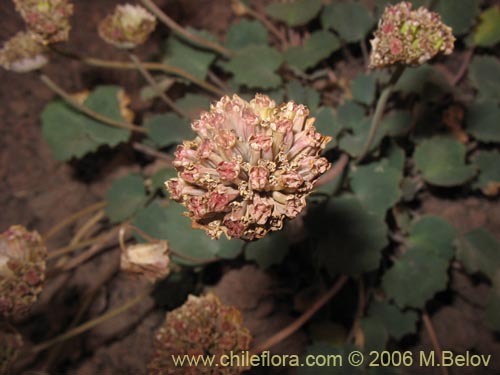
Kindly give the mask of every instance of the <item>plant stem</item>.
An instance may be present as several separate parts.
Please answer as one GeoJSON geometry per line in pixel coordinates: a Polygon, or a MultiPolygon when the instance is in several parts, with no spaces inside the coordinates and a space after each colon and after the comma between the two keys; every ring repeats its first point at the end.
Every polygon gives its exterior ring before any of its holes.
{"type": "Polygon", "coordinates": [[[60,248],[49,252],[47,259],[49,260],[65,255],[74,251],[88,246],[93,245],[103,240],[104,236],[105,235],[101,235],[84,241],[79,242],[60,248]]]}
{"type": "Polygon", "coordinates": [[[170,108],[181,116],[190,119],[190,117],[187,113],[177,106],[173,100],[165,94],[165,92],[160,88],[155,80],[148,71],[149,70],[145,69],[138,57],[133,53],[129,51],[129,56],[139,72],[148,83],[152,87],[155,92],[170,108]]]}
{"type": "Polygon", "coordinates": [[[224,56],[229,58],[233,56],[234,52],[224,47],[219,44],[206,39],[192,33],[182,27],[178,24],[160,9],[153,1],[149,0],[140,0],[153,14],[157,16],[159,20],[172,30],[186,39],[196,44],[204,47],[208,49],[216,51],[224,56]]]}
{"type": "Polygon", "coordinates": [[[55,344],[69,339],[83,333],[104,322],[126,311],[136,305],[149,295],[152,289],[148,289],[144,291],[124,304],[102,315],[68,331],[54,338],[36,345],[32,349],[32,353],[37,353],[47,349],[55,344]]]}
{"type": "Polygon", "coordinates": [[[334,296],[339,292],[348,280],[348,276],[341,276],[333,286],[322,296],[306,311],[296,320],[291,324],[280,331],[256,347],[252,352],[257,354],[267,350],[288,337],[297,331],[301,327],[322,307],[334,296]]]}
{"type": "Polygon", "coordinates": [[[138,142],[133,142],[132,146],[135,150],[149,156],[164,160],[169,165],[171,165],[174,159],[174,158],[170,156],[171,155],[156,150],[143,144],[138,142]]]}
{"type": "Polygon", "coordinates": [[[349,156],[346,154],[342,154],[333,167],[319,178],[316,182],[315,187],[318,187],[324,185],[333,180],[341,174],[344,170],[349,160],[349,156]]]}
{"type": "Polygon", "coordinates": [[[284,34],[277,29],[275,25],[271,22],[263,15],[249,6],[247,6],[242,3],[245,7],[245,10],[247,14],[254,18],[258,20],[280,41],[282,49],[286,49],[288,45],[288,42],[284,34]]]}
{"type": "Polygon", "coordinates": [[[81,239],[88,235],[89,231],[91,231],[95,226],[105,215],[104,210],[99,210],[96,214],[86,221],[78,230],[71,240],[69,244],[70,245],[72,245],[81,241],[81,239]]]}
{"type": "Polygon", "coordinates": [[[393,90],[395,85],[403,73],[405,68],[403,65],[399,65],[394,72],[386,86],[383,90],[378,100],[373,118],[372,119],[371,125],[369,133],[367,140],[359,157],[358,158],[357,163],[359,163],[368,155],[371,146],[381,122],[387,102],[393,90]]]}
{"type": "Polygon", "coordinates": [[[136,125],[125,122],[117,121],[110,118],[102,115],[90,109],[72,98],[70,94],[65,91],[47,76],[42,74],[40,77],[41,81],[49,88],[63,98],[67,103],[86,115],[98,121],[114,127],[125,129],[138,132],[144,134],[148,132],[147,129],[136,125]]]}
{"type": "Polygon", "coordinates": [[[67,226],[71,224],[77,220],[81,217],[86,215],[92,212],[100,209],[106,206],[108,202],[102,201],[91,205],[65,218],[50,229],[47,234],[43,236],[44,240],[46,241],[52,237],[67,226]]]}
{"type": "MultiPolygon", "coordinates": [[[[439,363],[442,363],[442,350],[440,344],[433,326],[429,316],[426,310],[424,309],[423,308],[422,315],[422,319],[425,327],[429,335],[432,344],[438,356],[439,363]]],[[[440,366],[442,375],[448,375],[448,371],[446,367],[440,366]]]]}

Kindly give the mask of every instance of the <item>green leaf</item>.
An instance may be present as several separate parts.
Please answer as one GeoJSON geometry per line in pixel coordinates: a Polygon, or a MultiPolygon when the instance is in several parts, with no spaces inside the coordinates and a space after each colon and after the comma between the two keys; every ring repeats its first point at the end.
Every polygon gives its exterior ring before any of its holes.
{"type": "Polygon", "coordinates": [[[475,167],[464,163],[466,150],[464,145],[452,138],[440,137],[435,137],[424,141],[417,145],[414,157],[416,167],[420,170],[425,181],[433,185],[447,187],[462,185],[474,177],[476,173],[475,167]]]}
{"type": "Polygon", "coordinates": [[[322,0],[294,0],[296,1],[286,3],[278,2],[269,4],[266,8],[266,11],[268,15],[277,20],[285,22],[287,25],[292,27],[304,25],[316,17],[323,5],[322,0]]]}
{"type": "Polygon", "coordinates": [[[347,345],[340,347],[324,342],[316,342],[306,348],[306,352],[301,360],[301,363],[306,363],[305,357],[311,358],[324,359],[325,363],[322,361],[316,366],[297,366],[297,375],[362,375],[364,372],[362,367],[355,367],[349,364],[347,360],[349,354],[355,350],[359,350],[360,349],[352,345],[347,345]]]}
{"type": "Polygon", "coordinates": [[[153,190],[157,190],[161,189],[163,192],[165,189],[165,181],[172,178],[177,177],[177,172],[175,168],[164,168],[159,170],[151,176],[151,186],[153,190]]]}
{"type": "Polygon", "coordinates": [[[498,269],[500,269],[500,243],[490,232],[483,228],[476,228],[461,236],[457,241],[457,259],[462,262],[467,272],[472,273],[481,272],[486,275],[491,279],[493,279],[498,269]]]}
{"type": "Polygon", "coordinates": [[[259,240],[248,243],[245,249],[245,259],[248,261],[254,261],[262,268],[267,268],[275,264],[280,264],[283,260],[288,252],[289,248],[287,237],[283,231],[280,231],[271,233],[259,240]]]}
{"type": "Polygon", "coordinates": [[[131,217],[144,205],[147,200],[147,196],[145,192],[144,182],[141,176],[136,174],[130,174],[122,178],[115,180],[106,194],[106,199],[107,205],[105,209],[106,214],[112,223],[117,223],[125,220],[131,217]]]}
{"type": "Polygon", "coordinates": [[[332,140],[326,147],[326,149],[332,149],[335,145],[335,140],[338,135],[342,129],[340,125],[336,119],[336,117],[331,107],[324,107],[322,106],[315,111],[312,116],[316,118],[316,120],[314,124],[318,132],[324,135],[331,136],[332,140]]]}
{"type": "Polygon", "coordinates": [[[400,170],[391,167],[386,158],[375,162],[359,166],[354,166],[350,174],[350,184],[354,193],[363,204],[371,212],[383,218],[387,210],[399,201],[401,194],[400,184],[402,177],[400,170]]]}
{"type": "Polygon", "coordinates": [[[159,148],[165,147],[174,144],[180,144],[184,140],[192,140],[195,136],[195,135],[190,126],[189,120],[184,119],[175,114],[169,113],[170,114],[155,115],[147,119],[143,126],[149,130],[148,138],[159,148]]]}
{"type": "MultiPolygon", "coordinates": [[[[127,141],[130,135],[129,130],[114,127],[97,121],[85,115],[57,99],[46,106],[42,114],[42,134],[50,147],[55,159],[60,160],[69,160],[74,157],[80,157],[90,152],[96,151],[101,145],[115,146],[120,143],[127,141]]],[[[119,95],[122,88],[115,86],[99,86],[91,93],[84,102],[85,106],[98,113],[117,121],[124,121],[120,112],[119,95]]]]}
{"type": "Polygon", "coordinates": [[[474,188],[481,189],[484,194],[490,196],[497,195],[500,189],[500,152],[492,150],[493,151],[480,151],[473,157],[473,162],[480,171],[478,179],[473,185],[474,188]]]}
{"type": "Polygon", "coordinates": [[[351,82],[352,95],[355,100],[362,103],[367,105],[371,105],[375,99],[376,81],[375,77],[372,75],[361,73],[351,82]]]}
{"type": "Polygon", "coordinates": [[[479,14],[479,4],[478,0],[462,0],[458,1],[454,0],[438,0],[438,1],[434,10],[440,14],[444,23],[452,28],[453,34],[456,36],[465,34],[473,24],[477,15],[479,14]]]}
{"type": "MultiPolygon", "coordinates": [[[[176,36],[172,36],[168,39],[167,39],[165,52],[163,56],[162,62],[186,71],[198,78],[203,80],[205,79],[209,68],[216,56],[215,53],[199,49],[176,36]]],[[[190,31],[201,36],[206,37],[206,34],[190,29],[190,31]]]]}
{"type": "Polygon", "coordinates": [[[473,34],[473,41],[475,45],[483,47],[492,47],[497,44],[500,40],[500,7],[497,5],[489,8],[482,12],[480,16],[480,21],[475,30],[473,34]]]}
{"type": "Polygon", "coordinates": [[[344,129],[353,129],[357,127],[359,123],[365,119],[365,109],[359,104],[353,101],[347,101],[339,106],[337,110],[337,119],[341,128],[344,129]]]}
{"type": "Polygon", "coordinates": [[[492,286],[488,302],[485,313],[486,320],[488,324],[492,329],[496,331],[500,331],[500,272],[497,272],[494,277],[492,281],[492,286]]]}
{"type": "Polygon", "coordinates": [[[415,68],[406,68],[403,74],[396,85],[394,90],[406,93],[414,93],[424,97],[428,100],[433,97],[437,97],[441,96],[443,92],[448,92],[452,90],[449,84],[443,76],[443,75],[433,69],[432,66],[426,65],[415,68]]]}
{"type": "Polygon", "coordinates": [[[500,117],[500,109],[497,103],[489,100],[484,101],[475,101],[469,108],[466,119],[467,126],[466,127],[466,131],[480,141],[488,143],[493,142],[500,142],[500,126],[498,126],[498,120],[500,117]]]}
{"type": "Polygon", "coordinates": [[[225,47],[231,50],[238,50],[253,45],[267,45],[268,41],[268,32],[264,25],[258,21],[254,20],[253,21],[242,19],[235,23],[231,24],[227,33],[225,47]]]}
{"type": "Polygon", "coordinates": [[[325,30],[320,30],[312,33],[310,37],[304,42],[303,46],[295,46],[286,50],[284,54],[284,58],[287,63],[303,71],[316,65],[321,61],[329,57],[334,52],[340,48],[340,42],[334,34],[325,30]]]}
{"type": "Polygon", "coordinates": [[[406,135],[409,131],[411,127],[412,123],[412,115],[410,111],[406,110],[394,110],[384,115],[383,120],[382,118],[381,126],[389,136],[398,137],[406,135]]]}
{"type": "Polygon", "coordinates": [[[417,327],[418,315],[415,311],[409,310],[404,312],[394,305],[387,302],[381,302],[375,301],[370,304],[368,312],[368,316],[374,318],[386,329],[390,336],[397,340],[401,339],[408,334],[413,334],[417,332],[417,327]]]}
{"type": "MultiPolygon", "coordinates": [[[[231,258],[238,254],[244,243],[240,240],[235,239],[229,240],[222,238],[219,240],[213,240],[206,235],[204,231],[192,228],[190,219],[182,215],[186,208],[175,202],[170,202],[166,207],[162,207],[159,203],[154,202],[146,208],[140,211],[134,219],[133,224],[155,238],[168,240],[170,246],[174,251],[187,257],[194,258],[198,260],[203,261],[214,259],[218,257],[226,257],[231,258]]],[[[197,262],[193,262],[179,258],[175,258],[177,263],[196,265],[197,262]]]]}
{"type": "MultiPolygon", "coordinates": [[[[340,139],[339,143],[339,147],[344,151],[350,155],[354,157],[359,157],[364,148],[368,138],[371,126],[371,118],[364,118],[361,122],[356,124],[353,128],[352,134],[346,134],[340,139]]],[[[385,134],[383,127],[379,127],[376,132],[370,147],[369,151],[371,152],[375,150],[379,145],[385,134]]]]}
{"type": "Polygon", "coordinates": [[[380,352],[384,350],[388,339],[388,333],[385,327],[381,325],[379,320],[372,317],[368,316],[360,319],[359,324],[361,330],[363,334],[364,348],[366,352],[376,351],[380,352]]]}
{"type": "Polygon", "coordinates": [[[385,222],[377,216],[366,211],[359,201],[351,196],[342,196],[344,197],[330,199],[326,204],[312,208],[306,217],[306,222],[311,234],[317,240],[317,252],[319,264],[326,267],[330,274],[334,275],[341,274],[354,275],[378,269],[382,249],[388,244],[387,235],[387,228],[385,222]]]}
{"type": "Polygon", "coordinates": [[[282,55],[275,49],[268,46],[249,46],[239,51],[229,62],[224,64],[223,67],[234,75],[234,80],[237,84],[246,86],[250,88],[270,89],[275,88],[281,84],[281,77],[275,73],[282,63],[283,59],[282,55]]]}
{"type": "Polygon", "coordinates": [[[496,57],[490,56],[481,56],[475,55],[469,67],[469,78],[474,86],[478,89],[480,98],[492,100],[498,103],[500,100],[500,63],[496,57]]]}
{"type": "Polygon", "coordinates": [[[304,105],[308,107],[311,112],[315,111],[319,104],[320,100],[320,93],[311,87],[302,85],[298,80],[292,80],[286,85],[287,95],[288,99],[304,105]]]}
{"type": "Polygon", "coordinates": [[[204,111],[208,111],[210,107],[210,100],[207,96],[189,93],[184,96],[176,101],[176,105],[182,110],[188,113],[191,118],[195,118],[199,117],[200,112],[204,111]]]}
{"type": "Polygon", "coordinates": [[[331,28],[338,32],[341,38],[350,43],[353,42],[357,42],[365,38],[365,37],[375,24],[375,21],[371,14],[365,6],[358,2],[353,2],[348,1],[344,2],[336,2],[325,7],[321,17],[321,21],[324,28],[331,28]]]}
{"type": "Polygon", "coordinates": [[[394,299],[397,305],[401,307],[413,307],[422,308],[436,293],[445,289],[448,281],[448,276],[447,272],[450,260],[453,256],[453,242],[456,235],[455,229],[443,219],[430,216],[424,216],[414,223],[410,229],[409,248],[384,275],[382,281],[382,286],[388,297],[394,299]]]}

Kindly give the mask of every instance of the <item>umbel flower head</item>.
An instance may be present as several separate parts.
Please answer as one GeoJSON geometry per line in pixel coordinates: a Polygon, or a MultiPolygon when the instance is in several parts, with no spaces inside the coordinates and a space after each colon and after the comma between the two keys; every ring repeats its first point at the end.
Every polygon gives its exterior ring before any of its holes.
{"type": "Polygon", "coordinates": [[[17,356],[23,344],[23,341],[21,336],[15,329],[8,325],[4,323],[0,323],[0,374],[9,374],[10,368],[17,356]]]}
{"type": "Polygon", "coordinates": [[[370,68],[380,68],[396,64],[415,66],[423,64],[439,53],[452,54],[455,39],[452,33],[452,29],[443,23],[439,14],[430,11],[423,7],[413,10],[410,2],[402,2],[392,6],[387,6],[379,22],[378,28],[374,34],[374,39],[371,40],[372,50],[370,57],[370,68]]]}
{"type": "Polygon", "coordinates": [[[154,355],[149,365],[150,375],[161,375],[190,374],[194,375],[207,374],[216,374],[221,375],[238,374],[247,368],[237,367],[216,367],[221,355],[233,353],[238,354],[249,349],[251,338],[249,331],[243,326],[241,314],[236,308],[222,305],[217,297],[212,294],[200,297],[190,295],[184,305],[168,313],[165,321],[156,334],[154,355]],[[207,356],[214,356],[214,367],[194,366],[175,366],[171,356],[181,356],[185,355],[194,356],[202,355],[207,356]]]}
{"type": "Polygon", "coordinates": [[[46,248],[40,236],[36,231],[30,232],[20,225],[11,226],[6,232],[0,234],[0,314],[7,316],[17,317],[25,315],[29,310],[30,306],[36,301],[38,294],[42,291],[42,286],[45,276],[45,262],[47,254],[46,248]]]}
{"type": "Polygon", "coordinates": [[[113,13],[108,15],[100,23],[98,29],[100,37],[106,42],[113,45],[118,48],[129,49],[133,48],[145,42],[156,27],[156,18],[145,9],[137,5],[126,4],[124,5],[117,5],[113,13]]]}
{"type": "Polygon", "coordinates": [[[121,253],[121,269],[128,272],[144,276],[149,280],[153,282],[159,279],[165,278],[170,272],[170,257],[168,245],[166,241],[156,241],[158,242],[151,243],[131,245],[123,249],[121,253]]]}
{"type": "Polygon", "coordinates": [[[213,238],[219,238],[223,232],[229,239],[233,237],[249,240],[260,239],[270,231],[281,230],[284,220],[296,217],[306,205],[306,196],[312,191],[315,181],[331,166],[327,159],[318,155],[331,139],[318,133],[313,125],[315,118],[308,118],[310,112],[305,106],[290,102],[278,106],[267,96],[258,94],[249,103],[236,95],[231,98],[226,96],[213,105],[210,111],[202,113],[200,119],[192,122],[192,128],[199,135],[192,141],[186,141],[178,147],[173,164],[178,172],[178,177],[165,182],[171,198],[183,204],[189,210],[186,214],[193,222],[193,227],[202,228],[213,238]]]}
{"type": "Polygon", "coordinates": [[[46,44],[68,41],[71,26],[69,19],[73,13],[73,5],[67,0],[14,0],[17,10],[21,15],[25,21],[34,38],[41,43],[46,44]]]}
{"type": "Polygon", "coordinates": [[[0,64],[4,69],[13,71],[19,73],[24,73],[39,69],[49,62],[46,53],[46,48],[32,38],[31,34],[27,32],[18,32],[16,35],[6,42],[0,52],[0,64]]]}

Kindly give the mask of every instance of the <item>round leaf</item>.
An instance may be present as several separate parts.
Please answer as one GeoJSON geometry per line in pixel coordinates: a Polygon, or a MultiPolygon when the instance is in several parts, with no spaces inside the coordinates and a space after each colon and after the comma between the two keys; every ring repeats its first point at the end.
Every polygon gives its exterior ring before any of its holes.
{"type": "Polygon", "coordinates": [[[474,136],[477,140],[488,143],[495,142],[500,142],[500,126],[498,126],[498,120],[500,117],[500,109],[497,103],[488,100],[486,101],[477,101],[470,106],[466,119],[467,125],[466,129],[468,133],[474,136]]]}
{"type": "Polygon", "coordinates": [[[303,71],[316,65],[321,61],[329,57],[334,52],[340,48],[340,43],[337,37],[329,31],[323,30],[313,32],[309,38],[305,41],[303,46],[295,46],[286,50],[284,54],[285,61],[289,64],[303,71]]]}
{"type": "Polygon", "coordinates": [[[475,56],[472,61],[469,67],[469,77],[474,86],[479,90],[479,97],[497,102],[498,103],[500,100],[500,63],[497,58],[490,56],[475,56]]]}
{"type": "Polygon", "coordinates": [[[281,263],[288,252],[289,247],[287,237],[283,231],[279,231],[271,233],[259,240],[248,243],[245,249],[245,258],[249,261],[255,261],[261,268],[267,268],[272,265],[281,263]]]}
{"type": "Polygon", "coordinates": [[[500,6],[497,5],[489,8],[482,12],[480,16],[480,21],[473,34],[473,38],[474,44],[483,47],[491,47],[500,42],[500,6]]]}
{"type": "Polygon", "coordinates": [[[285,22],[288,25],[294,27],[303,25],[315,18],[323,5],[322,0],[297,0],[285,3],[281,2],[271,3],[265,8],[268,15],[277,20],[285,22]]]}
{"type": "Polygon", "coordinates": [[[190,126],[189,120],[181,118],[175,114],[169,113],[170,114],[157,115],[150,117],[145,121],[144,125],[149,131],[148,138],[159,148],[160,148],[174,144],[180,144],[184,140],[189,140],[194,139],[195,135],[190,126]]]}
{"type": "Polygon", "coordinates": [[[122,178],[115,180],[106,194],[106,199],[107,205],[105,209],[106,214],[112,223],[117,223],[129,218],[143,206],[147,199],[145,191],[144,182],[141,176],[136,174],[131,174],[122,178]]]}
{"type": "Polygon", "coordinates": [[[226,48],[233,50],[238,50],[253,45],[267,45],[268,41],[268,33],[266,28],[259,21],[253,20],[253,21],[242,19],[230,26],[226,36],[226,48]]]}
{"type": "Polygon", "coordinates": [[[498,269],[500,269],[500,242],[489,232],[483,228],[477,228],[468,232],[459,238],[457,242],[457,258],[462,262],[469,273],[481,272],[486,275],[491,279],[493,279],[498,269]]]}
{"type": "Polygon", "coordinates": [[[331,28],[337,31],[342,39],[343,39],[347,42],[356,42],[362,40],[372,28],[374,26],[375,22],[371,14],[365,6],[358,2],[353,2],[348,1],[344,2],[336,2],[325,7],[321,17],[321,21],[324,28],[331,28]]]}
{"type": "Polygon", "coordinates": [[[479,4],[478,0],[438,0],[435,9],[441,16],[444,23],[452,28],[454,35],[458,36],[466,33],[470,28],[479,12],[479,4]]]}
{"type": "Polygon", "coordinates": [[[498,194],[500,190],[500,151],[479,151],[474,157],[473,161],[480,172],[478,179],[474,184],[475,188],[481,189],[484,194],[490,196],[494,196],[498,194]]]}

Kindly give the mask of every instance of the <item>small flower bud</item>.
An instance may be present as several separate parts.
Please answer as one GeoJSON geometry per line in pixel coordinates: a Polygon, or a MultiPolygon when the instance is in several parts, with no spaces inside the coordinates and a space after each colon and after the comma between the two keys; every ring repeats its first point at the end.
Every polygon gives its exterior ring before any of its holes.
{"type": "Polygon", "coordinates": [[[48,63],[48,58],[46,54],[46,48],[42,45],[33,39],[31,34],[26,32],[19,32],[12,38],[6,42],[0,52],[0,64],[4,69],[13,71],[17,73],[24,73],[39,69],[48,63]]]}
{"type": "Polygon", "coordinates": [[[410,2],[402,2],[392,6],[387,6],[379,22],[378,28],[374,34],[374,39],[371,40],[372,50],[370,57],[370,68],[380,68],[397,64],[416,66],[424,63],[440,53],[452,54],[455,39],[452,33],[452,29],[443,23],[439,14],[430,11],[423,7],[413,10],[410,2]]]}
{"type": "Polygon", "coordinates": [[[73,5],[66,0],[14,0],[17,10],[21,15],[25,21],[34,38],[41,43],[46,44],[68,41],[71,26],[68,18],[73,14],[73,5]]]}
{"type": "Polygon", "coordinates": [[[39,234],[35,231],[31,232],[27,231],[24,227],[18,225],[10,227],[7,231],[0,234],[0,314],[7,316],[18,317],[26,314],[31,306],[36,300],[42,289],[43,282],[45,277],[45,262],[47,255],[47,250],[39,234]]]}
{"type": "Polygon", "coordinates": [[[121,255],[121,270],[144,276],[145,277],[152,282],[167,277],[170,272],[170,259],[168,245],[166,241],[160,241],[153,243],[131,245],[123,249],[121,255]]]}
{"type": "Polygon", "coordinates": [[[223,305],[215,295],[210,294],[200,297],[190,295],[184,305],[167,313],[165,321],[157,332],[155,342],[155,352],[149,365],[150,375],[203,374],[211,374],[228,375],[239,374],[248,368],[241,367],[217,367],[220,357],[231,352],[236,353],[249,349],[251,338],[249,331],[243,325],[241,314],[236,308],[223,305]],[[176,366],[173,361],[172,356],[196,356],[201,355],[214,357],[214,363],[212,367],[204,366],[200,363],[196,366],[176,366]]]}
{"type": "Polygon", "coordinates": [[[141,6],[136,6],[129,4],[117,5],[113,13],[107,16],[100,23],[98,29],[100,37],[106,42],[118,48],[127,49],[131,49],[143,44],[154,30],[156,26],[156,18],[141,6]]]}
{"type": "Polygon", "coordinates": [[[279,106],[267,96],[258,94],[249,103],[236,95],[231,98],[226,96],[212,106],[210,112],[202,113],[199,120],[193,121],[192,128],[199,135],[194,141],[186,141],[178,147],[173,164],[178,171],[178,177],[165,182],[171,198],[183,204],[188,210],[187,214],[193,222],[193,227],[204,229],[211,237],[218,238],[222,235],[250,240],[260,239],[271,231],[281,230],[285,220],[295,218],[305,206],[305,197],[310,193],[317,178],[329,168],[330,163],[319,154],[331,139],[318,133],[313,125],[314,119],[308,118],[309,112],[305,106],[289,102],[279,106]],[[280,197],[280,202],[274,197],[280,197]]]}
{"type": "Polygon", "coordinates": [[[21,335],[12,327],[4,323],[0,323],[0,374],[9,374],[10,368],[15,360],[19,352],[23,345],[23,341],[21,335]]]}

